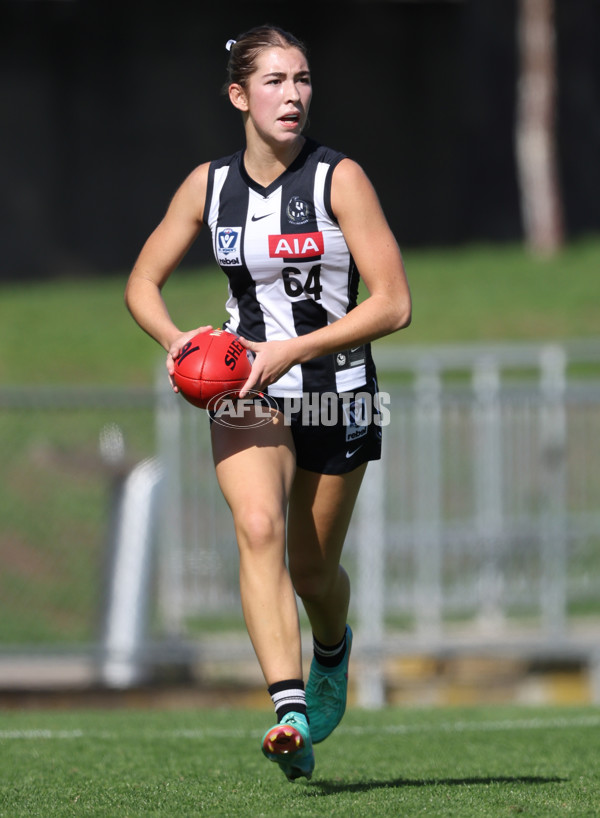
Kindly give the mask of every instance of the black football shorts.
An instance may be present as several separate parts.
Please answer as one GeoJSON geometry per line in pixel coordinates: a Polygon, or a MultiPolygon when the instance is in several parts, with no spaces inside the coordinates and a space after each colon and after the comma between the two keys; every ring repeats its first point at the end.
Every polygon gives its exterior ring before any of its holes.
{"type": "Polygon", "coordinates": [[[383,421],[390,413],[382,410],[377,382],[374,378],[371,383],[346,393],[308,393],[299,398],[284,398],[269,396],[268,400],[277,404],[286,424],[290,425],[296,450],[296,461],[298,466],[309,471],[325,474],[343,474],[368,461],[381,459],[383,421]]]}

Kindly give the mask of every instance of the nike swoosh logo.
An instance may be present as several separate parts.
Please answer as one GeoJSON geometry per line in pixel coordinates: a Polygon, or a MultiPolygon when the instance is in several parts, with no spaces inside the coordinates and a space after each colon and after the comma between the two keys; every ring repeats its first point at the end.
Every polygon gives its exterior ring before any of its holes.
{"type": "Polygon", "coordinates": [[[346,451],[345,456],[346,458],[350,458],[351,457],[359,451],[362,447],[363,446],[360,446],[355,449],[351,451],[346,451]]]}
{"type": "Polygon", "coordinates": [[[256,221],[266,218],[274,214],[268,213],[270,214],[266,214],[259,216],[254,215],[251,217],[251,221],[255,222],[256,221]]]}

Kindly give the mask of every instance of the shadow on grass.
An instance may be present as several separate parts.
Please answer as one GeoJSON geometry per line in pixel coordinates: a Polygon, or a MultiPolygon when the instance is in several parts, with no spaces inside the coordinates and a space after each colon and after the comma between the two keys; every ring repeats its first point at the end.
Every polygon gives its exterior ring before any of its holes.
{"type": "Polygon", "coordinates": [[[495,784],[517,784],[534,785],[565,782],[569,779],[554,777],[528,776],[487,776],[485,777],[415,779],[398,778],[387,780],[370,780],[361,782],[347,783],[328,780],[306,782],[309,786],[319,790],[314,794],[323,795],[331,795],[343,792],[366,792],[374,789],[416,787],[451,786],[467,786],[478,785],[485,786],[495,784]]]}

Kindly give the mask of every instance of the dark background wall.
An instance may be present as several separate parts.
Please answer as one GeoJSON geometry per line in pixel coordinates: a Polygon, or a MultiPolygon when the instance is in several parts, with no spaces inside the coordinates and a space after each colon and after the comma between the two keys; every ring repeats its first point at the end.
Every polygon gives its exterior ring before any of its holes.
{"type": "MultiPolygon", "coordinates": [[[[195,165],[238,149],[242,142],[241,120],[219,91],[225,79],[225,41],[257,23],[272,22],[292,30],[309,44],[315,89],[309,134],[359,160],[373,180],[402,246],[521,238],[521,227],[514,157],[514,121],[516,81],[516,0],[467,0],[463,2],[336,2],[332,0],[209,3],[180,0],[4,0],[0,8],[0,279],[124,271],[130,267],[144,239],[159,220],[175,188],[195,165]]],[[[600,222],[600,3],[596,0],[556,0],[559,67],[559,142],[561,179],[570,237],[598,229],[600,222]]],[[[204,236],[190,252],[189,264],[209,259],[209,244],[204,236]]]]}

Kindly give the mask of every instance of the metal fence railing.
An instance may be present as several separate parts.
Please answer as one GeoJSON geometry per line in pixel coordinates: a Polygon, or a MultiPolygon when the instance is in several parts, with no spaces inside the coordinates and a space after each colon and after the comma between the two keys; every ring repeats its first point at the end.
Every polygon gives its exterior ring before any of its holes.
{"type": "MultiPolygon", "coordinates": [[[[354,581],[353,614],[357,631],[356,648],[366,656],[363,701],[377,703],[382,695],[382,679],[375,660],[387,651],[447,650],[458,622],[480,646],[499,645],[508,635],[527,634],[526,650],[566,650],[574,647],[568,629],[576,614],[600,614],[600,390],[600,344],[426,349],[422,351],[376,349],[382,391],[388,391],[391,423],[384,431],[384,459],[369,466],[346,546],[345,563],[354,581]]],[[[162,423],[162,457],[168,475],[165,558],[170,568],[161,572],[164,610],[174,632],[189,632],[189,624],[237,610],[237,555],[232,524],[212,475],[206,419],[185,404],[166,401],[162,423]]]]}
{"type": "MultiPolygon", "coordinates": [[[[353,579],[357,659],[366,658],[362,701],[377,704],[383,683],[377,659],[387,651],[448,649],[457,632],[490,647],[512,636],[527,634],[525,649],[571,650],[570,626],[576,617],[600,614],[600,343],[584,342],[559,345],[474,346],[416,350],[376,347],[381,389],[389,394],[390,424],[384,430],[384,460],[369,466],[346,546],[345,563],[353,579]]],[[[170,393],[162,375],[158,390],[0,388],[1,497],[0,503],[0,684],[6,684],[16,659],[45,653],[79,655],[87,668],[82,677],[108,680],[107,667],[127,654],[139,665],[189,659],[189,650],[207,657],[207,632],[242,629],[238,590],[237,551],[231,517],[214,478],[206,415],[170,393]],[[129,581],[116,582],[117,566],[129,565],[129,581]],[[144,583],[132,581],[141,570],[148,572],[144,583]],[[142,477],[123,490],[134,472],[142,477]],[[150,508],[154,517],[144,530],[150,508]]]]}

